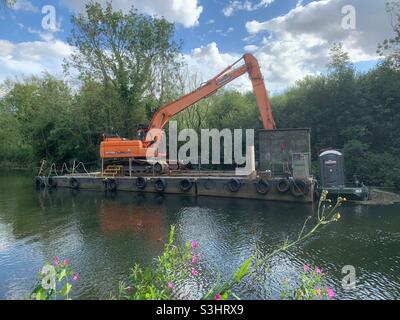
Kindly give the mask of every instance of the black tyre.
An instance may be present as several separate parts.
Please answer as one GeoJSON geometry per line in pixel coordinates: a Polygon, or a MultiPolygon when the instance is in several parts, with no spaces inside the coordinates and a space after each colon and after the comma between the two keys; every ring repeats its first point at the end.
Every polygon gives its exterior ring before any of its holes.
{"type": "Polygon", "coordinates": [[[48,188],[56,188],[57,186],[57,182],[55,178],[51,177],[50,176],[47,180],[47,184],[48,188]]]}
{"type": "Polygon", "coordinates": [[[286,179],[283,179],[279,180],[276,186],[276,189],[281,193],[285,193],[289,191],[290,189],[290,181],[286,179]]]}
{"type": "Polygon", "coordinates": [[[40,189],[45,188],[46,185],[44,179],[41,177],[38,176],[34,178],[34,185],[36,189],[40,189]]]}
{"type": "Polygon", "coordinates": [[[109,179],[108,184],[108,190],[112,191],[116,191],[117,189],[117,183],[115,179],[109,179]]]}
{"type": "Polygon", "coordinates": [[[180,189],[185,192],[187,192],[191,190],[193,183],[191,180],[187,179],[183,179],[182,181],[181,179],[179,186],[180,184],[180,189]]]}
{"type": "Polygon", "coordinates": [[[237,179],[231,179],[228,183],[228,187],[231,192],[235,193],[239,191],[242,185],[241,181],[237,179]]]}
{"type": "Polygon", "coordinates": [[[307,196],[309,192],[309,188],[305,181],[299,180],[295,180],[291,183],[290,187],[290,191],[293,196],[297,198],[299,198],[307,196]]]}
{"type": "Polygon", "coordinates": [[[69,182],[70,188],[75,189],[73,190],[78,190],[80,187],[80,182],[75,178],[71,178],[69,182]]]}
{"type": "Polygon", "coordinates": [[[146,179],[142,177],[138,177],[136,180],[136,187],[141,190],[144,190],[146,187],[147,183],[146,179]]]}
{"type": "Polygon", "coordinates": [[[261,179],[257,181],[256,186],[257,193],[264,195],[268,194],[271,188],[271,187],[270,183],[266,180],[265,179],[261,179]]]}
{"type": "Polygon", "coordinates": [[[158,174],[161,174],[163,171],[163,167],[160,163],[156,163],[154,166],[154,172],[158,174]]]}
{"type": "Polygon", "coordinates": [[[167,186],[167,184],[165,180],[163,179],[157,179],[154,184],[154,187],[157,192],[164,192],[167,186]]]}

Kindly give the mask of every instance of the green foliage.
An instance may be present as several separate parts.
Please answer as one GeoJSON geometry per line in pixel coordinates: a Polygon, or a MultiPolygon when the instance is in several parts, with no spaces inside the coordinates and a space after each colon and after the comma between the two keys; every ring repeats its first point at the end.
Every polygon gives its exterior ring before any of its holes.
{"type": "Polygon", "coordinates": [[[48,300],[65,299],[69,300],[71,291],[73,287],[72,282],[78,281],[78,274],[74,274],[74,273],[70,267],[67,259],[63,259],[61,262],[56,255],[53,260],[53,264],[46,263],[43,267],[41,272],[37,274],[37,280],[35,285],[29,297],[30,299],[39,300],[48,300]]]}
{"type": "Polygon", "coordinates": [[[128,284],[121,283],[119,287],[118,299],[145,300],[173,300],[177,299],[175,288],[177,284],[189,278],[192,269],[192,275],[194,268],[193,258],[195,255],[195,249],[189,242],[183,249],[175,245],[175,227],[171,226],[168,242],[164,246],[163,251],[160,256],[156,258],[154,262],[150,267],[144,268],[136,263],[132,269],[128,284]]]}
{"type": "Polygon", "coordinates": [[[88,3],[84,14],[72,16],[72,35],[69,39],[69,43],[77,49],[65,66],[78,70],[81,79],[85,81],[95,81],[102,84],[101,104],[96,106],[105,110],[104,125],[109,129],[114,128],[121,136],[132,138],[136,133],[137,125],[146,121],[158,107],[175,97],[176,92],[174,86],[180,66],[178,61],[179,45],[173,40],[174,34],[174,25],[163,19],[139,14],[133,7],[127,14],[113,9],[110,2],[104,8],[98,3],[88,3]]]}
{"type": "Polygon", "coordinates": [[[328,298],[332,299],[335,295],[334,291],[330,288],[324,286],[324,275],[321,269],[317,267],[314,269],[307,265],[304,265],[304,271],[300,274],[298,286],[294,288],[290,288],[286,279],[284,286],[285,288],[281,295],[281,299],[290,300],[320,300],[328,298]]]}
{"type": "Polygon", "coordinates": [[[301,81],[282,95],[272,98],[272,106],[278,127],[284,128],[297,127],[308,127],[312,129],[312,152],[315,162],[321,149],[334,148],[344,151],[347,180],[353,182],[353,176],[357,175],[359,179],[369,185],[395,187],[395,174],[400,168],[400,105],[400,72],[395,70],[386,64],[379,65],[365,74],[356,73],[353,67],[348,61],[346,54],[341,51],[340,47],[336,47],[332,52],[332,60],[330,64],[330,72],[326,76],[308,77],[301,81]]]}

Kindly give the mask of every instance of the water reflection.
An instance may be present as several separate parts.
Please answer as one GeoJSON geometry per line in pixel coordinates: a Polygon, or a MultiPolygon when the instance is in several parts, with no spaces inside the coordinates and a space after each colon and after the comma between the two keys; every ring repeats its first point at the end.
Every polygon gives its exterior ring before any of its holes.
{"type": "MultiPolygon", "coordinates": [[[[182,297],[186,299],[200,290],[205,290],[220,272],[223,278],[230,276],[243,261],[251,255],[255,246],[264,253],[271,252],[287,238],[296,237],[306,217],[313,213],[309,205],[282,204],[245,200],[172,196],[158,196],[153,194],[113,193],[61,190],[36,192],[32,187],[29,177],[4,175],[0,182],[0,298],[22,298],[32,284],[35,274],[45,260],[56,254],[68,257],[76,270],[81,273],[81,281],[75,293],[75,298],[108,298],[110,293],[116,290],[118,281],[126,279],[134,262],[149,264],[162,250],[162,240],[166,239],[171,223],[177,226],[177,239],[181,244],[194,239],[200,243],[201,264],[206,271],[182,289],[182,297]]],[[[399,298],[400,286],[400,219],[397,206],[381,207],[348,206],[342,209],[343,220],[327,228],[299,247],[275,257],[270,262],[270,272],[244,282],[235,292],[242,298],[265,299],[278,297],[284,278],[294,282],[304,263],[321,266],[327,273],[329,285],[333,287],[341,298],[378,299],[399,298]],[[355,291],[344,291],[341,287],[342,267],[349,264],[356,266],[358,286],[355,291]]]]}

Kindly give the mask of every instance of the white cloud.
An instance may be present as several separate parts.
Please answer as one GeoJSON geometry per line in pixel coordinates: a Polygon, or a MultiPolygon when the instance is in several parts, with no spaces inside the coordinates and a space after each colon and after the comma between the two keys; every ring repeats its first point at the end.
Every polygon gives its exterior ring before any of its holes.
{"type": "Polygon", "coordinates": [[[222,36],[228,36],[230,33],[234,32],[235,29],[233,27],[229,27],[226,31],[220,30],[222,29],[216,29],[218,30],[214,31],[222,36]]]}
{"type": "Polygon", "coordinates": [[[72,49],[69,45],[62,41],[57,40],[47,41],[40,41],[13,43],[7,40],[0,40],[0,81],[17,76],[24,76],[39,75],[45,72],[55,75],[62,76],[62,63],[63,59],[68,57],[72,54],[72,49]]]}
{"type": "Polygon", "coordinates": [[[224,7],[222,11],[224,15],[228,17],[234,15],[235,12],[240,11],[254,11],[264,7],[268,6],[276,0],[260,0],[257,4],[253,4],[253,2],[246,0],[240,1],[242,0],[231,0],[228,5],[224,7]]]}
{"type": "MultiPolygon", "coordinates": [[[[385,0],[322,0],[303,5],[299,2],[298,6],[285,15],[264,22],[252,21],[246,23],[246,29],[251,34],[263,32],[269,33],[272,40],[268,41],[268,46],[272,43],[280,42],[282,46],[286,43],[290,43],[303,51],[301,48],[306,47],[305,55],[326,57],[328,51],[334,42],[342,42],[345,50],[349,52],[350,58],[355,62],[378,59],[376,52],[377,44],[386,38],[391,36],[393,32],[391,28],[389,17],[385,9],[385,0]],[[354,6],[356,10],[357,24],[355,30],[345,30],[342,26],[342,8],[346,5],[350,5],[354,6]],[[305,40],[310,41],[305,44],[305,40]]],[[[325,63],[327,59],[321,59],[320,63],[325,63]]]]}
{"type": "Polygon", "coordinates": [[[253,46],[246,46],[245,50],[253,52],[258,59],[263,70],[267,85],[274,91],[283,90],[305,76],[318,74],[324,70],[328,62],[329,51],[334,42],[341,42],[353,62],[371,61],[379,58],[376,53],[377,44],[387,38],[393,36],[389,17],[385,9],[385,0],[320,0],[304,5],[299,1],[296,7],[286,14],[264,22],[254,21],[247,22],[246,26],[250,38],[255,39],[256,36],[265,35],[260,43],[253,43],[253,46]],[[357,24],[355,30],[346,30],[342,28],[342,9],[343,5],[353,5],[356,9],[357,24]]]}
{"type": "Polygon", "coordinates": [[[247,52],[254,52],[258,50],[259,48],[258,46],[254,45],[247,45],[244,47],[244,51],[247,52]]]}
{"type": "Polygon", "coordinates": [[[12,5],[12,9],[18,11],[24,11],[33,12],[35,13],[39,11],[38,7],[34,6],[30,1],[26,0],[16,0],[16,2],[12,5]]]}
{"type": "MultiPolygon", "coordinates": [[[[222,53],[220,52],[216,43],[213,42],[208,45],[193,49],[190,54],[183,55],[190,71],[198,75],[202,78],[202,81],[206,81],[214,77],[228,66],[240,59],[241,55],[234,53],[222,53]]],[[[237,90],[241,92],[245,92],[251,90],[251,85],[250,81],[246,75],[238,78],[226,87],[228,88],[237,90]]]]}
{"type": "MultiPolygon", "coordinates": [[[[198,4],[198,0],[154,0],[150,1],[144,0],[114,0],[112,3],[114,8],[125,12],[129,11],[132,5],[140,11],[147,14],[165,17],[168,21],[182,24],[186,27],[192,27],[198,25],[198,20],[204,8],[198,4]]],[[[62,0],[63,5],[76,12],[82,12],[84,9],[86,4],[90,2],[89,0],[62,0]]],[[[110,0],[97,0],[100,4],[104,5],[110,0]]]]}

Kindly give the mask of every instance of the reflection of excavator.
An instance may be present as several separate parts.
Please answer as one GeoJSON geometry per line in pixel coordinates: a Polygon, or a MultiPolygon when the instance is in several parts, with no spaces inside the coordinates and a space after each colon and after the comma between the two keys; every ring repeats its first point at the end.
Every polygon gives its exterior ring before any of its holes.
{"type": "Polygon", "coordinates": [[[164,224],[165,211],[161,206],[157,206],[153,204],[150,206],[129,204],[123,205],[116,202],[106,202],[101,205],[101,227],[102,231],[108,234],[126,233],[132,236],[145,235],[148,240],[150,240],[159,247],[161,244],[165,223],[164,224]]]}
{"type": "Polygon", "coordinates": [[[258,106],[261,121],[264,129],[270,130],[275,129],[275,124],[272,113],[267,91],[265,87],[261,71],[258,62],[254,56],[246,53],[243,57],[225,69],[212,79],[207,82],[194,91],[162,107],[154,114],[149,127],[142,126],[139,128],[138,135],[140,140],[129,140],[118,137],[104,137],[100,147],[100,155],[102,159],[113,159],[121,162],[128,161],[131,167],[133,161],[137,164],[143,163],[148,164],[155,164],[154,169],[158,174],[165,169],[165,164],[157,163],[157,158],[161,156],[158,148],[160,144],[162,136],[162,129],[166,125],[170,118],[198,102],[214,94],[220,89],[235,79],[246,73],[248,73],[252,83],[258,106]],[[244,62],[241,66],[234,68],[242,59],[244,62]]]}

